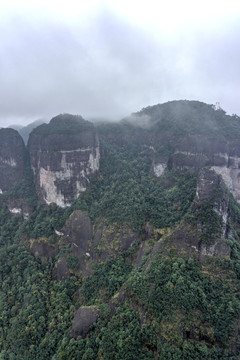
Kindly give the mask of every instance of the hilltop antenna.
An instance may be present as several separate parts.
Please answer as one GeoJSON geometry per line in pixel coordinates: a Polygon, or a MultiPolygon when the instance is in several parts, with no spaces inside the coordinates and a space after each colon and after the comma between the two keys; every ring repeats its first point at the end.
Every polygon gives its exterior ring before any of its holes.
{"type": "Polygon", "coordinates": [[[216,102],[215,109],[215,110],[219,110],[220,108],[220,102],[216,102]]]}

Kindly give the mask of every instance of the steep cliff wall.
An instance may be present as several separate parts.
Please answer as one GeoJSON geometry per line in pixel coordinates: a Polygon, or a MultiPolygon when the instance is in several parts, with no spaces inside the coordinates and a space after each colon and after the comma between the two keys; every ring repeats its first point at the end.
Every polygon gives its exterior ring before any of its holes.
{"type": "Polygon", "coordinates": [[[226,187],[221,177],[212,170],[206,169],[202,169],[199,174],[196,195],[190,210],[190,215],[186,216],[183,221],[173,234],[172,239],[174,244],[179,251],[182,249],[191,257],[196,251],[201,259],[205,255],[222,257],[230,255],[230,248],[226,241],[228,234],[229,208],[229,199],[226,187]]]}
{"type": "Polygon", "coordinates": [[[200,169],[205,166],[208,166],[222,177],[225,183],[236,199],[240,200],[240,140],[234,140],[228,141],[222,137],[216,138],[198,135],[194,135],[186,138],[177,146],[175,151],[171,158],[172,160],[172,166],[175,168],[186,169],[193,168],[200,169]]]}
{"type": "Polygon", "coordinates": [[[0,194],[12,188],[13,184],[22,179],[24,174],[27,158],[27,152],[23,141],[21,137],[17,131],[9,128],[4,128],[0,130],[0,194]]]}
{"type": "MultiPolygon", "coordinates": [[[[71,244],[71,254],[78,260],[78,264],[75,269],[76,271],[80,272],[83,277],[87,276],[93,272],[94,264],[103,263],[110,258],[116,258],[116,256],[132,247],[134,243],[136,243],[139,237],[139,234],[130,229],[127,225],[106,225],[100,220],[97,224],[93,224],[88,215],[80,210],[74,210],[67,220],[64,227],[58,236],[58,240],[63,244],[61,246],[71,244]]],[[[53,273],[56,278],[61,280],[68,271],[68,267],[66,264],[63,272],[64,259],[62,257],[60,261],[57,262],[53,273]]]]}
{"type": "Polygon", "coordinates": [[[135,114],[131,117],[125,120],[132,124],[134,118],[134,127],[138,126],[138,137],[141,141],[142,145],[147,144],[152,150],[152,170],[156,177],[162,176],[167,169],[175,168],[180,169],[195,169],[199,170],[204,167],[208,166],[223,177],[224,182],[237,200],[240,200],[240,118],[237,116],[228,116],[223,110],[211,105],[206,104],[196,101],[175,101],[148,107],[135,114]],[[147,128],[141,128],[141,119],[148,120],[147,128]]]}
{"type": "Polygon", "coordinates": [[[59,115],[51,120],[49,124],[44,124],[35,129],[30,135],[28,145],[30,156],[31,166],[34,173],[37,192],[40,198],[44,200],[47,204],[54,202],[61,207],[65,207],[71,205],[81,192],[85,191],[90,182],[91,176],[98,170],[100,155],[98,138],[93,125],[79,116],[65,115],[59,115]]]}

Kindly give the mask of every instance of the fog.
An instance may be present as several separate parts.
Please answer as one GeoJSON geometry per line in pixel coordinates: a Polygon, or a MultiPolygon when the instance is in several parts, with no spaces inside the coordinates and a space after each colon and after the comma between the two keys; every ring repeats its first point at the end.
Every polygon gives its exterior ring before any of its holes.
{"type": "Polygon", "coordinates": [[[177,2],[171,1],[167,8],[159,2],[151,1],[138,5],[137,1],[130,2],[122,1],[114,5],[109,1],[95,1],[90,5],[73,1],[63,2],[34,2],[22,1],[20,5],[17,1],[7,2],[1,0],[0,11],[0,127],[12,124],[26,124],[40,118],[47,120],[60,113],[80,114],[87,119],[95,118],[116,120],[124,117],[147,106],[171,100],[180,99],[198,100],[213,104],[220,101],[220,106],[230,114],[235,113],[240,114],[240,103],[238,99],[240,88],[240,7],[232,0],[223,6],[213,1],[212,5],[204,1],[199,5],[191,5],[190,1],[177,2]]]}

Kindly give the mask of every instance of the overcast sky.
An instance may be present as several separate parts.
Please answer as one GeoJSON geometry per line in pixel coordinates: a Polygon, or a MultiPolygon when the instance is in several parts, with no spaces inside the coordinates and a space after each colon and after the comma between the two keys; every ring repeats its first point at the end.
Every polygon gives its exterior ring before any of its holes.
{"type": "Polygon", "coordinates": [[[115,119],[119,119],[146,106],[177,99],[193,99],[213,104],[220,102],[221,107],[229,113],[240,113],[240,1],[220,1],[202,0],[197,2],[192,0],[159,1],[103,0],[66,1],[36,0],[0,0],[0,126],[19,123],[25,124],[40,118],[49,119],[57,114],[67,112],[81,115],[85,118],[97,117],[115,119]]]}

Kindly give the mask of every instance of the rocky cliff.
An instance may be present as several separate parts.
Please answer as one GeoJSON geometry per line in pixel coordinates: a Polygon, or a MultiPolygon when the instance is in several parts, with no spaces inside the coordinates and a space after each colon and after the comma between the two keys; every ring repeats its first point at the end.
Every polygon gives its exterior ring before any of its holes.
{"type": "Polygon", "coordinates": [[[68,207],[77,198],[81,191],[85,191],[89,184],[91,176],[98,170],[100,154],[98,137],[95,132],[94,126],[79,116],[66,115],[60,115],[52,119],[49,124],[44,124],[35,129],[31,134],[28,143],[28,147],[30,155],[31,166],[34,173],[37,192],[39,196],[45,203],[49,204],[53,202],[62,207],[68,207]]]}
{"type": "MultiPolygon", "coordinates": [[[[41,203],[34,198],[32,212],[22,206],[22,197],[26,196],[26,181],[22,181],[18,189],[1,195],[0,208],[0,251],[1,305],[2,309],[0,342],[2,346],[0,357],[46,359],[49,355],[61,359],[180,359],[238,359],[240,351],[239,293],[240,285],[240,207],[226,186],[238,197],[238,168],[240,129],[240,118],[228,116],[220,109],[198,102],[179,101],[147,108],[132,117],[117,124],[96,125],[99,140],[92,124],[79,117],[64,115],[56,117],[47,125],[42,125],[32,132],[28,145],[36,187],[41,203]],[[99,163],[99,141],[101,146],[101,167],[95,176],[99,163]],[[79,195],[73,206],[65,208],[79,195]]],[[[15,168],[16,159],[7,153],[4,159],[9,167],[15,168]]],[[[28,184],[34,184],[30,175],[28,184]]],[[[10,139],[4,146],[11,146],[10,139]]]]}
{"type": "Polygon", "coordinates": [[[84,277],[90,275],[93,271],[94,265],[105,262],[108,258],[116,258],[118,255],[132,247],[134,243],[136,244],[139,237],[139,234],[131,230],[127,225],[123,226],[112,225],[112,226],[104,224],[104,221],[99,220],[98,224],[93,225],[88,215],[80,210],[74,210],[67,220],[65,225],[61,232],[58,233],[59,248],[70,245],[69,249],[70,253],[66,257],[65,253],[56,264],[56,266],[53,271],[54,277],[60,280],[70,275],[67,264],[70,254],[78,260],[74,269],[84,277]]]}
{"type": "MultiPolygon", "coordinates": [[[[152,169],[154,174],[158,177],[163,175],[164,171],[174,168],[183,170],[192,169],[198,170],[207,166],[222,176],[225,183],[236,199],[240,201],[240,119],[236,115],[232,116],[227,115],[222,109],[196,101],[175,101],[146,108],[130,117],[125,120],[129,125],[134,123],[133,129],[137,127],[137,134],[142,131],[142,135],[138,135],[141,139],[142,145],[149,148],[152,152],[152,169]],[[147,129],[141,127],[141,123],[142,119],[147,120],[147,129]]],[[[136,133],[136,129],[131,131],[136,133]]]]}
{"type": "Polygon", "coordinates": [[[205,166],[208,166],[222,177],[225,183],[238,201],[240,197],[240,140],[237,139],[229,140],[223,137],[211,137],[200,135],[192,135],[184,139],[176,148],[171,158],[173,167],[183,169],[187,169],[191,168],[200,169],[205,166]]]}
{"type": "Polygon", "coordinates": [[[180,252],[182,248],[190,257],[197,253],[199,258],[207,255],[221,257],[230,255],[230,248],[226,241],[228,236],[229,216],[229,196],[223,180],[221,176],[217,174],[212,170],[206,169],[202,169],[199,174],[195,199],[194,200],[189,212],[183,221],[174,233],[172,237],[173,243],[180,252]]]}
{"type": "Polygon", "coordinates": [[[24,143],[21,137],[16,130],[8,128],[4,129],[0,129],[0,193],[3,193],[12,188],[14,184],[23,178],[26,166],[27,156],[27,152],[25,148],[24,143]]]}

